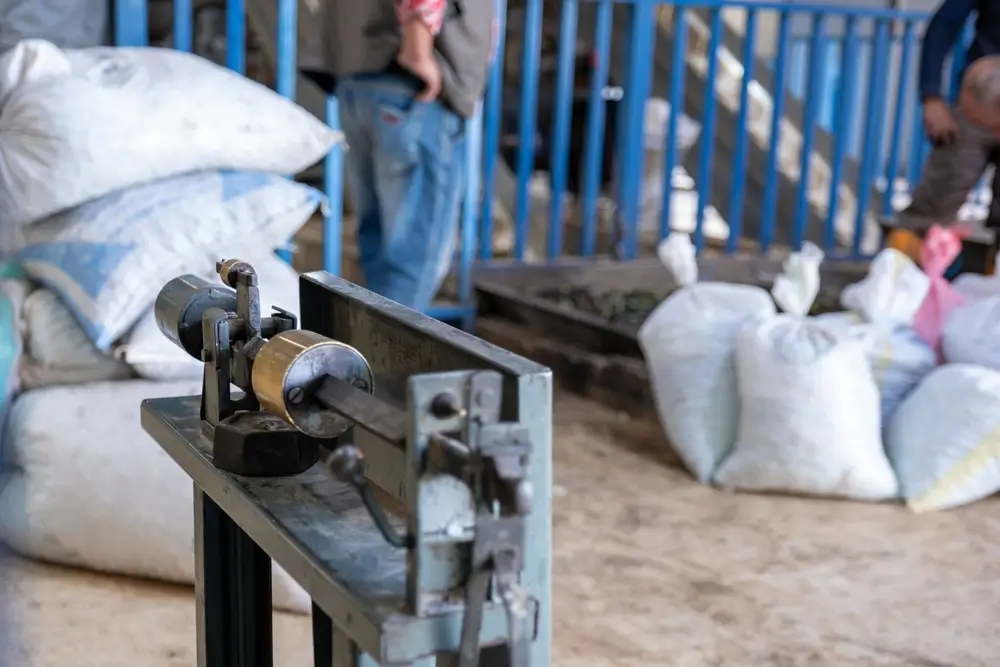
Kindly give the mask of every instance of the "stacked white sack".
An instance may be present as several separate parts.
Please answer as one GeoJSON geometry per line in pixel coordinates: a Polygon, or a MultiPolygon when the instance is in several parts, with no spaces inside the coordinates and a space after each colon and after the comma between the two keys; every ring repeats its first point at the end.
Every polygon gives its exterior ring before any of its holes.
{"type": "Polygon", "coordinates": [[[952,363],[940,367],[930,374],[902,404],[886,429],[886,448],[899,477],[902,495],[911,511],[922,512],[954,508],[1000,492],[1000,372],[975,365],[952,363]]]}
{"type": "Polygon", "coordinates": [[[951,284],[965,299],[965,303],[952,311],[945,323],[942,333],[942,353],[947,362],[975,364],[1000,371],[1000,276],[986,276],[974,274],[961,274],[951,284]]]}
{"type": "MultiPolygon", "coordinates": [[[[51,562],[103,571],[187,584],[194,583],[193,483],[180,467],[141,429],[140,406],[143,399],[199,394],[199,381],[164,383],[129,381],[93,384],[85,392],[71,387],[56,387],[25,393],[15,405],[10,418],[8,453],[16,470],[0,492],[0,530],[9,546],[22,555],[51,562]]],[[[310,608],[310,597],[278,566],[273,567],[274,606],[304,613],[310,608]]]]}
{"type": "Polygon", "coordinates": [[[929,277],[908,257],[895,249],[885,249],[873,259],[868,274],[862,281],[846,287],[841,294],[841,304],[851,312],[820,315],[814,321],[839,334],[860,337],[867,347],[868,358],[880,392],[882,422],[884,427],[899,405],[929,372],[938,365],[934,350],[920,339],[912,328],[914,317],[927,295],[930,285],[929,277]]]}
{"type": "Polygon", "coordinates": [[[871,500],[894,498],[899,485],[882,448],[879,393],[869,367],[864,342],[854,337],[840,337],[806,316],[819,289],[819,267],[824,256],[820,249],[808,243],[801,252],[790,255],[771,292],[784,314],[745,325],[737,343],[736,364],[740,403],[738,435],[731,454],[720,465],[714,479],[721,486],[750,491],[790,492],[871,500]]]}
{"type": "Polygon", "coordinates": [[[36,289],[26,298],[22,314],[22,325],[24,332],[24,353],[20,366],[20,374],[22,385],[25,390],[64,385],[74,385],[132,378],[133,374],[127,364],[110,354],[99,351],[87,336],[79,323],[56,293],[46,289],[36,289]]]}
{"type": "Polygon", "coordinates": [[[645,357],[661,424],[670,442],[689,471],[701,482],[709,482],[717,465],[734,444],[739,413],[734,353],[738,333],[746,322],[773,316],[776,310],[768,292],[753,286],[718,283],[697,283],[697,265],[694,246],[687,234],[673,233],[658,247],[658,256],[680,287],[650,314],[639,330],[638,338],[645,357]]]}
{"type": "Polygon", "coordinates": [[[20,256],[27,275],[60,295],[98,350],[109,351],[152,307],[162,285],[180,275],[202,273],[222,258],[219,253],[253,245],[259,255],[279,246],[305,223],[321,204],[322,195],[313,189],[276,175],[240,172],[203,172],[139,186],[92,201],[25,229],[26,245],[20,256]]]}
{"type": "Polygon", "coordinates": [[[26,40],[0,57],[0,150],[4,157],[4,168],[0,174],[0,220],[15,226],[29,225],[89,201],[138,185],[198,171],[231,170],[294,174],[321,160],[340,139],[340,135],[292,102],[261,85],[195,55],[171,49],[109,47],[61,50],[44,40],[26,40]]]}

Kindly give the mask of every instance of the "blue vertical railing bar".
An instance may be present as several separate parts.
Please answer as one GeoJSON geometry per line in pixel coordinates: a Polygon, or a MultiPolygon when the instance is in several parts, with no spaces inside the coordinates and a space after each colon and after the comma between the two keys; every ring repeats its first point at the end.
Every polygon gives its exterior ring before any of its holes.
{"type": "Polygon", "coordinates": [[[831,178],[828,208],[824,231],[824,250],[828,252],[836,247],[836,221],[839,210],[839,189],[843,177],[844,161],[850,146],[849,136],[856,117],[855,110],[857,104],[859,51],[860,41],[857,32],[857,20],[851,16],[846,19],[841,57],[841,77],[834,124],[835,137],[840,137],[835,142],[831,170],[831,178]]]}
{"type": "Polygon", "coordinates": [[[191,52],[193,47],[193,4],[192,0],[173,0],[173,49],[185,52],[191,52]]]}
{"type": "Polygon", "coordinates": [[[599,0],[597,11],[594,41],[594,64],[589,87],[588,104],[583,161],[580,182],[581,235],[580,254],[585,257],[592,256],[596,252],[598,190],[600,186],[606,113],[603,91],[608,82],[613,14],[613,0],[599,0]]]}
{"type": "Polygon", "coordinates": [[[240,74],[245,74],[246,31],[245,8],[245,0],[227,0],[226,7],[226,67],[240,74]]]}
{"type": "MultiPolygon", "coordinates": [[[[282,96],[294,101],[296,97],[296,84],[297,72],[296,68],[298,33],[297,27],[298,17],[298,0],[278,0],[277,23],[276,91],[282,96]]],[[[278,254],[281,258],[290,263],[292,259],[291,252],[286,249],[281,249],[278,254]]]]}
{"type": "Polygon", "coordinates": [[[294,101],[296,96],[297,69],[296,71],[298,35],[297,25],[298,17],[298,0],[278,0],[276,83],[276,91],[281,95],[294,101]]]}
{"type": "Polygon", "coordinates": [[[784,115],[785,99],[785,84],[791,24],[791,15],[785,11],[780,11],[778,41],[778,49],[774,64],[774,89],[772,93],[773,106],[769,139],[768,160],[765,182],[765,191],[763,201],[763,211],[760,241],[761,252],[768,252],[773,241],[777,213],[778,185],[779,187],[778,164],[780,145],[781,123],[784,115]]]}
{"type": "Polygon", "coordinates": [[[703,113],[701,140],[697,182],[698,194],[694,243],[697,250],[704,249],[704,231],[705,211],[710,202],[711,190],[711,181],[715,142],[717,103],[716,81],[719,64],[719,51],[722,43],[723,23],[721,10],[717,8],[711,11],[710,34],[706,56],[707,60],[706,88],[703,113]]]}
{"type": "Polygon", "coordinates": [[[906,102],[911,83],[915,83],[912,78],[905,74],[910,71],[915,43],[915,34],[912,22],[904,22],[897,91],[889,156],[886,168],[886,191],[883,199],[881,211],[884,216],[892,213],[896,179],[900,168],[900,159],[902,138],[905,118],[906,102]]]}
{"type": "Polygon", "coordinates": [[[906,174],[908,190],[912,192],[913,187],[920,177],[923,168],[925,149],[927,142],[923,125],[921,93],[918,85],[914,85],[911,103],[913,111],[913,117],[910,132],[908,164],[906,174]]]}
{"type": "Polygon", "coordinates": [[[147,0],[115,0],[114,9],[114,36],[116,45],[134,47],[148,45],[148,11],[147,0]]]}
{"type": "MultiPolygon", "coordinates": [[[[461,214],[458,278],[458,299],[461,304],[470,304],[472,297],[472,267],[476,250],[478,196],[480,192],[480,170],[474,166],[482,164],[483,110],[480,102],[472,118],[466,121],[466,164],[470,167],[466,171],[465,189],[461,214]]],[[[475,310],[471,308],[461,321],[462,328],[467,331],[472,331],[475,310]]]]}
{"type": "Polygon", "coordinates": [[[854,228],[852,251],[855,256],[859,256],[864,235],[866,217],[869,212],[869,205],[877,167],[880,161],[882,140],[882,125],[888,64],[889,34],[889,22],[879,18],[876,22],[876,33],[866,110],[865,149],[862,156],[857,194],[857,207],[854,228]]]}
{"type": "Polygon", "coordinates": [[[555,89],[555,107],[553,119],[551,155],[551,204],[548,231],[547,254],[549,258],[555,258],[563,254],[563,234],[565,193],[567,181],[567,164],[569,151],[570,125],[572,118],[572,105],[574,97],[576,42],[578,18],[578,0],[563,0],[558,54],[557,77],[555,89]]]}
{"type": "MultiPolygon", "coordinates": [[[[673,173],[677,166],[679,135],[678,130],[680,117],[684,109],[684,98],[688,33],[688,10],[677,6],[674,10],[673,25],[673,43],[669,89],[669,97],[670,111],[666,136],[663,176],[665,180],[663,191],[661,214],[659,229],[659,238],[664,239],[670,233],[671,225],[672,193],[673,173]]],[[[704,130],[701,138],[704,142],[704,130]]]]}
{"type": "Polygon", "coordinates": [[[519,144],[517,154],[517,188],[515,208],[515,259],[523,261],[527,243],[530,208],[530,194],[529,187],[532,174],[536,148],[537,110],[543,7],[543,0],[527,0],[523,45],[521,98],[520,103],[519,144]]]}
{"type": "Polygon", "coordinates": [[[621,259],[632,259],[636,257],[638,248],[638,221],[640,189],[644,173],[643,164],[645,103],[649,95],[655,42],[656,23],[654,13],[655,4],[650,0],[637,0],[630,7],[630,41],[628,45],[627,71],[624,84],[623,113],[619,118],[623,138],[618,186],[618,200],[616,204],[616,224],[621,232],[621,259]]]}
{"type": "MultiPolygon", "coordinates": [[[[327,155],[324,162],[324,191],[327,197],[327,204],[324,212],[324,229],[323,266],[324,270],[334,275],[340,275],[342,261],[344,166],[344,146],[338,143],[327,155]]],[[[325,108],[326,122],[332,128],[340,130],[339,101],[335,96],[327,96],[325,108]]]]}
{"type": "Polygon", "coordinates": [[[725,250],[730,253],[736,252],[742,232],[742,217],[745,195],[747,162],[749,147],[749,87],[754,75],[753,71],[756,53],[757,10],[748,9],[746,15],[743,46],[741,59],[744,70],[741,82],[737,123],[737,141],[733,167],[734,176],[730,209],[727,219],[729,226],[729,235],[725,250]]]}
{"type": "Polygon", "coordinates": [[[816,129],[819,119],[819,103],[822,92],[826,62],[824,31],[824,14],[818,13],[812,17],[812,33],[810,41],[808,61],[808,89],[802,121],[802,133],[803,137],[801,149],[799,181],[797,189],[794,225],[793,230],[793,249],[800,250],[805,239],[805,228],[809,218],[809,188],[816,129]]]}
{"type": "Polygon", "coordinates": [[[497,28],[494,60],[491,66],[484,104],[484,124],[482,178],[479,242],[479,258],[485,261],[493,257],[493,212],[494,182],[499,154],[499,146],[502,118],[502,111],[506,33],[506,0],[495,0],[497,28]]]}

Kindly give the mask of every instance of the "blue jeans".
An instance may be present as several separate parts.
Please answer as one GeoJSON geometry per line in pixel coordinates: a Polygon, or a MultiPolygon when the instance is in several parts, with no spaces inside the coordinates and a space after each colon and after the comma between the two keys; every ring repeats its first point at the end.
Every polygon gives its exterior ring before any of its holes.
{"type": "Polygon", "coordinates": [[[358,241],[361,264],[367,288],[411,308],[426,311],[447,273],[457,245],[461,198],[465,180],[465,140],[463,119],[440,103],[415,102],[420,84],[403,76],[386,74],[339,80],[336,91],[339,101],[342,127],[348,146],[345,156],[345,173],[358,217],[358,241]]]}

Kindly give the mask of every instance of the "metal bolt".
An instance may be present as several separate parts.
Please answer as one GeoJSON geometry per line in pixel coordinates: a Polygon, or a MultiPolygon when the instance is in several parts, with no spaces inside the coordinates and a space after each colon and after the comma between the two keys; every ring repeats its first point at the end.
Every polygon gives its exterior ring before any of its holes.
{"type": "Polygon", "coordinates": [[[474,399],[477,406],[482,409],[490,409],[495,407],[497,398],[495,390],[490,389],[486,389],[476,393],[474,399]]]}
{"type": "Polygon", "coordinates": [[[303,389],[298,387],[294,387],[288,391],[287,396],[287,400],[290,404],[295,405],[299,405],[303,401],[305,393],[303,389]]]}
{"type": "Polygon", "coordinates": [[[444,392],[434,397],[432,401],[430,409],[432,414],[436,417],[443,419],[459,415],[462,410],[457,397],[453,394],[449,392],[444,392]]]}

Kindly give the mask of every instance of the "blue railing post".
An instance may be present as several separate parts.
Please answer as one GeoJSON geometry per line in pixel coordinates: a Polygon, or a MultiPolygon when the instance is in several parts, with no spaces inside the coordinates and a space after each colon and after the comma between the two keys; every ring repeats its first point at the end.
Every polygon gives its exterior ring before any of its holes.
{"type": "Polygon", "coordinates": [[[638,203],[642,179],[644,174],[643,141],[645,103],[649,95],[656,23],[654,13],[655,3],[650,0],[636,0],[630,7],[630,38],[627,48],[627,66],[624,90],[623,113],[619,118],[623,143],[619,164],[618,200],[616,207],[616,225],[621,229],[621,257],[627,259],[636,258],[638,243],[638,203]]]}
{"type": "Polygon", "coordinates": [[[824,13],[815,13],[812,22],[812,32],[809,49],[808,69],[809,73],[807,98],[803,115],[803,138],[801,152],[799,182],[797,190],[795,216],[793,235],[793,249],[801,249],[805,236],[805,228],[810,216],[810,210],[808,198],[814,144],[817,125],[819,121],[819,104],[823,89],[826,60],[824,29],[824,13]]]}
{"type": "Polygon", "coordinates": [[[737,142],[733,168],[734,178],[730,210],[727,220],[729,224],[729,235],[726,246],[727,253],[734,253],[738,247],[742,231],[742,218],[745,194],[747,161],[749,149],[749,87],[753,78],[756,53],[757,10],[747,9],[742,56],[743,76],[741,80],[737,126],[737,142]]]}
{"type": "Polygon", "coordinates": [[[874,176],[881,158],[882,132],[887,69],[887,53],[890,45],[889,34],[889,22],[879,18],[876,22],[876,34],[866,110],[865,148],[862,157],[859,182],[857,189],[858,196],[852,247],[852,251],[855,256],[861,255],[861,246],[864,234],[866,216],[869,214],[869,204],[874,183],[874,176]]]}
{"type": "Polygon", "coordinates": [[[766,171],[762,226],[760,238],[760,249],[762,253],[767,253],[772,245],[777,212],[778,185],[778,167],[781,133],[781,123],[784,117],[785,99],[785,81],[787,73],[787,56],[790,45],[791,15],[782,10],[779,17],[778,48],[774,66],[774,89],[771,93],[772,99],[772,107],[768,161],[766,171]]]}
{"type": "Polygon", "coordinates": [[[494,182],[496,171],[502,122],[503,81],[506,41],[506,0],[494,0],[497,25],[497,42],[494,46],[494,60],[491,66],[484,103],[484,129],[482,171],[482,179],[479,239],[479,258],[484,261],[493,257],[493,212],[494,182]]]}
{"type": "Polygon", "coordinates": [[[824,233],[824,250],[829,253],[836,246],[836,221],[839,210],[839,190],[843,175],[844,161],[850,145],[849,139],[855,116],[854,111],[857,103],[859,44],[856,18],[850,15],[846,20],[841,57],[841,77],[834,125],[836,136],[841,138],[835,144],[831,175],[828,210],[824,233]]]}
{"type": "Polygon", "coordinates": [[[555,111],[551,130],[553,139],[551,149],[551,203],[548,235],[547,254],[550,259],[560,256],[563,252],[563,226],[564,222],[563,207],[567,178],[567,165],[569,149],[571,115],[574,96],[574,86],[578,8],[578,0],[563,0],[562,13],[558,53],[557,78],[555,93],[555,111]]]}
{"type": "Polygon", "coordinates": [[[517,188],[515,208],[515,258],[520,261],[524,259],[527,244],[530,209],[530,180],[532,176],[536,147],[537,109],[543,10],[543,0],[527,0],[524,31],[524,49],[522,61],[522,83],[520,104],[519,137],[516,172],[517,180],[517,188]]]}
{"type": "Polygon", "coordinates": [[[706,87],[702,125],[701,146],[697,181],[698,195],[694,243],[699,252],[704,246],[704,229],[705,211],[710,202],[716,126],[717,104],[716,80],[719,66],[720,56],[719,52],[723,35],[723,25],[721,9],[712,9],[710,25],[710,35],[706,54],[707,61],[706,87]]]}
{"type": "Polygon", "coordinates": [[[593,69],[589,84],[588,113],[585,134],[584,154],[580,180],[581,184],[580,202],[581,214],[581,255],[585,257],[592,256],[596,250],[598,191],[600,185],[602,164],[602,146],[605,140],[605,129],[606,109],[603,93],[608,81],[613,15],[613,0],[599,0],[594,40],[593,69]]]}
{"type": "MultiPolygon", "coordinates": [[[[323,269],[334,275],[340,275],[342,266],[343,210],[344,178],[344,148],[338,144],[329,152],[324,163],[324,190],[328,198],[326,210],[324,212],[324,226],[323,269]]],[[[340,128],[340,111],[338,98],[330,95],[326,100],[326,122],[332,128],[340,128]]]]}
{"type": "MultiPolygon", "coordinates": [[[[672,192],[672,183],[673,173],[677,166],[679,136],[678,135],[679,120],[685,107],[684,97],[688,35],[688,10],[681,6],[674,9],[673,28],[673,44],[669,93],[670,115],[668,120],[667,137],[664,155],[663,177],[665,181],[662,203],[659,235],[662,240],[669,234],[671,226],[672,192]]],[[[703,132],[700,140],[705,141],[703,132]]]]}

